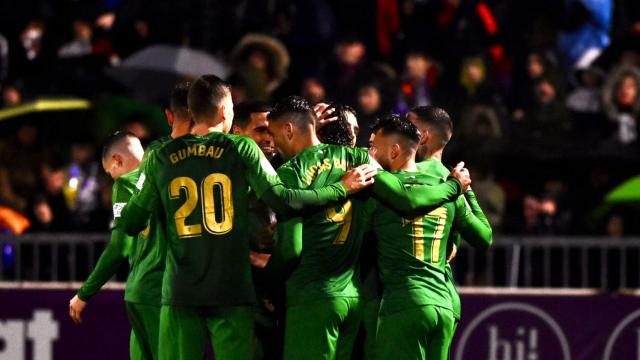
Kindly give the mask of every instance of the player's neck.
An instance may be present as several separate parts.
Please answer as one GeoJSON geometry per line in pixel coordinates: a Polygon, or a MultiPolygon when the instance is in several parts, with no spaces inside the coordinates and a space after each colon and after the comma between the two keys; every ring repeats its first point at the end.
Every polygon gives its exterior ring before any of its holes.
{"type": "Polygon", "coordinates": [[[297,141],[294,145],[294,154],[296,155],[308,148],[314,146],[321,144],[320,140],[318,138],[315,134],[316,133],[310,133],[308,136],[300,137],[300,141],[297,141]]]}
{"type": "Polygon", "coordinates": [[[425,157],[425,160],[431,159],[436,160],[442,162],[442,160],[443,148],[432,151],[428,151],[425,157]]]}
{"type": "Polygon", "coordinates": [[[175,120],[173,125],[171,134],[170,135],[173,139],[189,134],[191,130],[191,125],[190,121],[184,121],[176,122],[179,120],[175,120]]]}
{"type": "Polygon", "coordinates": [[[210,124],[204,123],[198,123],[193,126],[191,130],[191,134],[198,135],[205,135],[212,132],[223,132],[224,128],[224,124],[223,123],[217,124],[219,125],[211,126],[210,124]]]}
{"type": "Polygon", "coordinates": [[[392,164],[392,172],[400,171],[417,172],[417,168],[415,160],[415,154],[414,156],[404,159],[399,159],[396,164],[392,164]]]}

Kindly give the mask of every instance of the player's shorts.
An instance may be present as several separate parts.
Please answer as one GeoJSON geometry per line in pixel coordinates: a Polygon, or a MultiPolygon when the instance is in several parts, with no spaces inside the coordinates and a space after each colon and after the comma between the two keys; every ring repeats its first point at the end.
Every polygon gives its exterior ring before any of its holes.
{"type": "Polygon", "coordinates": [[[380,299],[368,299],[363,301],[363,326],[365,334],[364,349],[363,348],[364,359],[375,359],[375,342],[377,330],[377,324],[379,313],[380,299]]]}
{"type": "Polygon", "coordinates": [[[414,359],[447,360],[449,349],[453,334],[454,319],[452,311],[441,307],[430,305],[426,305],[388,314],[380,315],[378,321],[378,330],[376,338],[376,359],[414,359]]]}
{"type": "Polygon", "coordinates": [[[158,344],[160,312],[160,306],[156,305],[148,305],[129,302],[125,302],[129,321],[132,327],[130,342],[130,358],[133,360],[153,360],[158,358],[158,344]]]}
{"type": "Polygon", "coordinates": [[[254,325],[253,313],[250,306],[220,307],[190,307],[163,305],[160,316],[159,359],[164,360],[182,360],[203,359],[207,340],[211,341],[214,355],[216,359],[251,359],[253,355],[254,325]]]}
{"type": "Polygon", "coordinates": [[[350,359],[362,318],[361,304],[359,298],[343,297],[325,299],[311,303],[291,306],[287,306],[285,330],[284,359],[350,359]]]}

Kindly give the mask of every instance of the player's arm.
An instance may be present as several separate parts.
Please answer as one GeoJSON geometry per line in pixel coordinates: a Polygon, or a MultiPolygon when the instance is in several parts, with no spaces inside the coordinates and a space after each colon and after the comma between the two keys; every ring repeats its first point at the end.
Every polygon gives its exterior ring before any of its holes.
{"type": "Polygon", "coordinates": [[[290,189],[285,186],[271,165],[255,143],[247,138],[239,138],[236,145],[247,172],[247,178],[250,185],[260,199],[268,204],[277,214],[288,216],[297,216],[303,208],[321,208],[331,203],[342,201],[350,194],[370,185],[373,181],[369,180],[373,174],[369,171],[358,169],[352,169],[340,182],[317,189],[307,190],[290,189]]]}
{"type": "Polygon", "coordinates": [[[128,234],[133,236],[145,229],[148,224],[149,219],[153,211],[159,205],[159,193],[152,179],[154,179],[155,159],[155,152],[152,152],[143,166],[144,171],[143,175],[146,179],[139,193],[135,194],[128,202],[122,212],[122,217],[121,221],[124,231],[128,234]]]}
{"type": "Polygon", "coordinates": [[[471,203],[467,204],[466,196],[461,196],[456,202],[456,214],[454,220],[454,227],[466,241],[470,243],[473,247],[483,249],[490,247],[492,244],[492,229],[478,204],[473,193],[470,197],[476,206],[472,206],[471,203]],[[476,213],[481,215],[477,217],[476,213]]]}
{"type": "Polygon", "coordinates": [[[111,238],[100,257],[95,267],[76,295],[70,302],[70,315],[75,323],[81,323],[81,314],[85,307],[87,302],[95,295],[108,280],[115,275],[119,268],[127,261],[128,249],[128,244],[132,241],[123,230],[121,223],[122,218],[121,213],[122,206],[130,199],[131,193],[125,189],[116,187],[114,197],[115,199],[113,208],[114,218],[113,227],[111,233],[111,238]]]}
{"type": "Polygon", "coordinates": [[[380,171],[376,177],[372,189],[373,193],[377,199],[395,211],[404,216],[410,216],[428,212],[444,204],[457,198],[461,193],[463,188],[461,183],[458,179],[451,177],[446,181],[440,184],[434,186],[424,185],[405,187],[401,181],[394,175],[385,171],[380,171]]]}
{"type": "Polygon", "coordinates": [[[295,266],[299,258],[302,251],[302,240],[303,226],[301,217],[294,217],[278,223],[276,233],[277,245],[267,265],[266,269],[271,279],[281,281],[286,279],[295,266]]]}

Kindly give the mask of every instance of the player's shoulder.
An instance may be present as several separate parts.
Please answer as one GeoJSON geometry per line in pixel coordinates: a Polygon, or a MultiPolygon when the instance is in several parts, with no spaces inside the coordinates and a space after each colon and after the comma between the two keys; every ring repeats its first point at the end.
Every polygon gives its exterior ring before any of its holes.
{"type": "Polygon", "coordinates": [[[446,178],[450,174],[450,170],[440,161],[435,159],[427,159],[416,164],[419,171],[426,174],[437,177],[442,177],[446,178]]]}

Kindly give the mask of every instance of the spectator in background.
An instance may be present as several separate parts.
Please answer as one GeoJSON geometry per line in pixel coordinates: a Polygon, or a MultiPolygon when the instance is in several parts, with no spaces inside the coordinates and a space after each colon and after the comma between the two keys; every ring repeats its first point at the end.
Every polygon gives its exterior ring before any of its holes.
{"type": "Polygon", "coordinates": [[[61,46],[58,51],[58,57],[62,58],[69,57],[77,57],[91,54],[92,50],[92,40],[93,30],[90,24],[83,20],[76,20],[72,23],[74,36],[73,40],[61,46]]]}
{"type": "Polygon", "coordinates": [[[392,107],[390,98],[385,87],[379,82],[374,81],[365,83],[358,89],[357,110],[358,116],[357,116],[360,129],[356,141],[356,145],[362,147],[368,147],[373,128],[378,118],[391,112],[392,107]]]}
{"type": "Polygon", "coordinates": [[[326,98],[326,90],[324,86],[320,80],[316,77],[309,76],[303,79],[301,92],[301,96],[307,100],[308,100],[310,104],[315,105],[319,103],[325,102],[326,98]]]}
{"type": "Polygon", "coordinates": [[[400,113],[405,113],[414,107],[431,105],[432,101],[432,92],[438,80],[440,71],[439,67],[434,60],[422,52],[418,51],[408,52],[405,63],[405,70],[401,78],[400,90],[396,107],[396,111],[400,113]]]}
{"type": "Polygon", "coordinates": [[[571,113],[572,123],[572,128],[576,141],[589,146],[595,144],[602,136],[606,129],[603,121],[601,88],[603,83],[604,75],[600,69],[593,67],[589,67],[575,70],[573,79],[576,86],[568,95],[566,101],[566,105],[571,113]]]}
{"type": "Polygon", "coordinates": [[[123,131],[132,133],[139,139],[145,148],[153,139],[153,135],[146,124],[148,121],[144,115],[138,114],[132,114],[129,118],[127,122],[123,127],[123,131]]]}
{"type": "Polygon", "coordinates": [[[570,116],[557,84],[549,77],[544,77],[538,81],[535,87],[536,95],[536,102],[525,114],[521,136],[526,139],[531,140],[536,144],[544,147],[549,146],[557,146],[561,144],[571,125],[570,116]]]}
{"type": "Polygon", "coordinates": [[[51,232],[75,230],[71,226],[71,214],[63,192],[66,176],[64,170],[60,169],[47,172],[45,176],[44,189],[40,191],[31,199],[29,208],[27,214],[32,224],[29,230],[31,232],[47,231],[51,232]]]}
{"type": "Polygon", "coordinates": [[[375,76],[371,67],[366,58],[367,50],[366,46],[359,38],[352,36],[346,36],[338,41],[334,49],[335,58],[324,71],[324,79],[326,84],[326,88],[329,92],[329,98],[340,103],[350,105],[355,104],[357,90],[363,82],[375,76]]]}
{"type": "Polygon", "coordinates": [[[234,48],[231,53],[231,60],[234,71],[234,75],[242,78],[246,87],[246,96],[248,100],[269,101],[271,95],[286,78],[290,60],[288,51],[284,45],[277,39],[268,35],[256,34],[246,34],[234,48]]]}
{"type": "Polygon", "coordinates": [[[92,143],[81,141],[73,144],[71,151],[71,162],[65,169],[66,180],[62,190],[67,206],[70,210],[71,216],[72,227],[77,230],[84,231],[92,230],[98,225],[93,222],[92,214],[96,211],[100,209],[100,164],[95,158],[95,149],[92,143]]]}
{"type": "Polygon", "coordinates": [[[19,105],[22,101],[22,93],[18,85],[14,84],[6,84],[2,89],[1,107],[9,107],[19,105]]]}
{"type": "Polygon", "coordinates": [[[616,130],[614,135],[610,142],[610,146],[626,146],[637,142],[638,136],[638,117],[640,113],[640,70],[634,67],[622,67],[612,71],[603,89],[603,104],[606,115],[611,122],[615,125],[616,130]]]}
{"type": "Polygon", "coordinates": [[[20,212],[25,213],[27,209],[27,203],[29,198],[38,190],[41,185],[42,176],[46,162],[45,152],[39,141],[38,131],[37,127],[29,124],[24,124],[17,130],[16,137],[6,144],[0,151],[0,202],[7,205],[20,212]]]}
{"type": "Polygon", "coordinates": [[[534,51],[527,56],[526,61],[524,75],[521,79],[516,82],[515,86],[516,90],[513,102],[514,111],[512,116],[515,121],[523,120],[526,110],[531,108],[537,102],[536,89],[537,83],[545,77],[560,82],[557,72],[555,58],[548,52],[534,51]]]}
{"type": "Polygon", "coordinates": [[[499,233],[502,227],[502,223],[506,208],[506,194],[500,185],[495,182],[493,175],[487,167],[479,166],[470,166],[469,170],[473,179],[473,189],[479,204],[483,210],[493,230],[494,234],[499,233]]]}
{"type": "Polygon", "coordinates": [[[0,33],[0,89],[4,88],[3,87],[4,81],[7,76],[9,68],[9,46],[6,38],[0,33]]]}

